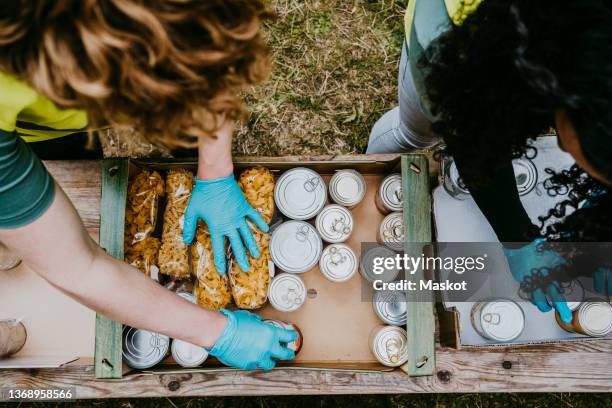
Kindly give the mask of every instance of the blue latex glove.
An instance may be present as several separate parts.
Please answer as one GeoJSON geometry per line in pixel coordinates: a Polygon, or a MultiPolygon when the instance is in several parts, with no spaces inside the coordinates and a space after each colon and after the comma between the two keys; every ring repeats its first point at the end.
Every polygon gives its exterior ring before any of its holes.
{"type": "Polygon", "coordinates": [[[295,352],[286,347],[287,343],[295,341],[299,335],[294,330],[282,329],[261,321],[261,316],[242,310],[237,311],[221,310],[223,314],[227,316],[228,321],[224,330],[214,346],[209,352],[223,363],[227,365],[242,369],[261,369],[268,371],[276,365],[276,360],[292,360],[295,356],[295,352]]]}
{"type": "Polygon", "coordinates": [[[249,271],[250,267],[243,244],[243,240],[250,253],[256,259],[260,255],[258,247],[250,228],[246,221],[247,216],[262,232],[268,232],[269,228],[262,216],[247,202],[233,175],[213,180],[200,180],[196,178],[194,188],[185,215],[183,229],[183,240],[188,246],[194,238],[198,220],[203,219],[207,226],[211,237],[214,261],[217,271],[223,276],[226,272],[225,245],[225,238],[228,238],[235,257],[242,271],[249,271]]]}
{"type": "Polygon", "coordinates": [[[605,296],[612,296],[612,269],[605,267],[601,267],[595,272],[593,276],[594,280],[594,287],[595,291],[605,296]]]}
{"type": "MultiPolygon", "coordinates": [[[[553,268],[565,264],[566,260],[558,253],[552,250],[538,250],[538,246],[541,241],[537,241],[521,248],[515,249],[504,248],[504,252],[508,261],[512,275],[518,283],[522,283],[526,278],[532,276],[533,269],[546,268],[553,268]]],[[[545,313],[551,311],[553,306],[559,313],[563,322],[570,323],[572,319],[572,314],[558,285],[552,284],[544,289],[536,289],[532,294],[531,301],[540,311],[545,313]],[[547,299],[548,298],[552,303],[552,307],[547,299]]]]}

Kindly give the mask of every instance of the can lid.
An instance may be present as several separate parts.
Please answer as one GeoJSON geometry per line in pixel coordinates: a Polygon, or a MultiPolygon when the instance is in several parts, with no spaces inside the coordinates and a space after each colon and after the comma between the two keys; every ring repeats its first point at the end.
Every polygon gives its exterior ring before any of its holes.
{"type": "Polygon", "coordinates": [[[299,276],[286,273],[282,273],[275,277],[270,284],[268,293],[268,297],[271,305],[279,311],[288,312],[294,311],[301,307],[305,301],[307,293],[306,286],[299,276]]]}
{"type": "Polygon", "coordinates": [[[354,222],[351,212],[347,209],[339,205],[331,204],[324,207],[322,211],[317,215],[315,223],[317,230],[320,234],[323,240],[330,243],[336,243],[343,242],[349,238],[353,230],[354,222]]]}
{"type": "Polygon", "coordinates": [[[354,206],[360,202],[365,195],[366,189],[366,185],[364,177],[357,171],[350,169],[344,169],[336,172],[332,177],[329,183],[329,193],[332,200],[338,204],[349,207],[354,206]]]}
{"type": "Polygon", "coordinates": [[[578,310],[578,314],[579,324],[587,335],[592,336],[604,336],[612,331],[612,306],[606,302],[584,302],[578,310]]]}
{"type": "Polygon", "coordinates": [[[140,329],[133,328],[128,326],[124,326],[123,333],[123,358],[126,364],[131,367],[137,369],[146,369],[152,367],[161,362],[168,352],[170,341],[168,336],[140,329]]]}
{"type": "Polygon", "coordinates": [[[202,364],[208,358],[208,353],[205,348],[177,339],[173,339],[171,347],[171,352],[173,357],[177,364],[187,368],[196,367],[202,364]]]}
{"type": "Polygon", "coordinates": [[[353,250],[348,246],[344,244],[332,244],[325,248],[322,254],[319,264],[321,273],[329,280],[335,282],[343,282],[348,280],[357,272],[357,257],[353,250]]]}
{"type": "Polygon", "coordinates": [[[373,299],[373,308],[378,317],[385,323],[398,326],[404,326],[407,322],[407,308],[405,294],[395,291],[375,291],[373,299]]]}
{"type": "Polygon", "coordinates": [[[380,228],[380,236],[384,244],[391,249],[402,252],[405,239],[405,235],[403,213],[399,212],[395,212],[386,216],[381,223],[380,228]]]}
{"type": "Polygon", "coordinates": [[[449,172],[449,176],[453,184],[457,189],[466,194],[470,194],[470,193],[467,187],[461,178],[458,171],[455,161],[453,160],[450,165],[449,172]]]}
{"type": "Polygon", "coordinates": [[[283,173],[278,179],[275,188],[274,195],[277,208],[287,217],[296,220],[306,220],[314,217],[324,206],[327,200],[327,190],[324,182],[321,176],[313,170],[302,167],[297,167],[283,173]]]}
{"type": "Polygon", "coordinates": [[[293,273],[301,273],[306,272],[315,266],[319,260],[321,255],[323,244],[321,238],[315,228],[311,225],[302,221],[287,221],[276,228],[272,233],[269,250],[272,260],[277,267],[286,272],[293,273]]]}
{"type": "Polygon", "coordinates": [[[511,341],[520,336],[524,328],[525,322],[524,313],[518,304],[508,299],[503,301],[490,301],[485,303],[482,307],[479,318],[481,327],[485,335],[495,341],[506,342],[511,341]]]}
{"type": "Polygon", "coordinates": [[[408,361],[407,334],[404,329],[396,326],[384,326],[378,330],[373,339],[372,350],[375,356],[379,362],[387,366],[394,367],[400,366],[408,361]]]}
{"type": "Polygon", "coordinates": [[[379,189],[379,195],[382,202],[390,211],[403,211],[403,202],[402,181],[400,173],[395,173],[387,176],[382,182],[379,189]]]}
{"type": "Polygon", "coordinates": [[[397,254],[385,246],[376,246],[365,251],[362,255],[359,265],[359,269],[362,277],[370,282],[378,280],[385,282],[393,282],[397,277],[400,271],[398,268],[387,269],[383,267],[381,273],[376,273],[375,268],[375,260],[378,258],[394,258],[397,254]]]}
{"type": "Polygon", "coordinates": [[[538,178],[538,174],[537,169],[531,160],[527,159],[520,158],[516,159],[512,162],[516,182],[519,195],[525,195],[532,191],[535,187],[537,183],[538,178]]]}

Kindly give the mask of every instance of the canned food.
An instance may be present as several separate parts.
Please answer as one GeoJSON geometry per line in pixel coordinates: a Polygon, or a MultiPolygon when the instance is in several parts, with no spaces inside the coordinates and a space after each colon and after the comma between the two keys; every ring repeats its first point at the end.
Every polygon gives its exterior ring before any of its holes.
{"type": "Polygon", "coordinates": [[[376,205],[380,212],[386,214],[403,210],[403,204],[402,181],[400,173],[393,173],[384,178],[380,185],[375,198],[376,205]]]}
{"type": "Polygon", "coordinates": [[[301,331],[298,326],[292,323],[288,323],[278,320],[272,319],[268,319],[263,321],[265,322],[279,328],[284,329],[292,330],[296,331],[298,335],[297,339],[292,342],[286,344],[287,348],[294,351],[296,355],[300,352],[303,344],[303,335],[301,331]]]}
{"type": "Polygon", "coordinates": [[[584,286],[577,280],[572,280],[570,283],[562,285],[562,293],[567,300],[566,303],[571,312],[578,309],[584,300],[585,296],[584,286]]]}
{"type": "Polygon", "coordinates": [[[357,270],[357,257],[353,250],[348,246],[344,244],[331,244],[323,251],[319,265],[321,273],[329,280],[333,282],[344,282],[353,277],[357,270]]]}
{"type": "Polygon", "coordinates": [[[521,196],[525,195],[532,191],[535,187],[537,183],[538,179],[538,173],[536,167],[531,160],[521,158],[513,160],[513,168],[518,191],[521,196]]]}
{"type": "Polygon", "coordinates": [[[136,369],[146,369],[154,366],[163,360],[168,353],[170,346],[170,341],[169,337],[161,334],[140,329],[133,328],[128,326],[124,326],[123,331],[123,360],[129,366],[136,369]]]}
{"type": "Polygon", "coordinates": [[[339,205],[332,204],[324,207],[322,211],[317,215],[315,223],[317,230],[324,241],[330,243],[338,243],[346,241],[350,236],[353,230],[354,222],[351,212],[347,209],[339,205]]]}
{"type": "Polygon", "coordinates": [[[379,243],[382,244],[395,251],[403,251],[404,247],[405,235],[404,226],[403,213],[399,212],[395,212],[388,215],[384,218],[380,225],[377,238],[379,243]]]}
{"type": "Polygon", "coordinates": [[[454,160],[449,157],[445,157],[442,162],[442,184],[445,190],[454,198],[462,200],[468,197],[470,193],[460,176],[454,160]]]}
{"type": "Polygon", "coordinates": [[[269,250],[272,260],[277,267],[285,272],[294,273],[301,273],[306,272],[314,267],[318,262],[322,252],[323,244],[321,238],[315,228],[311,225],[302,221],[287,221],[276,228],[272,233],[269,250]]]}
{"type": "Polygon", "coordinates": [[[350,169],[338,170],[332,177],[329,183],[329,193],[331,200],[340,205],[350,208],[354,207],[361,202],[365,195],[366,189],[366,185],[364,177],[357,171],[350,169]]]}
{"type": "Polygon", "coordinates": [[[307,293],[306,287],[303,281],[299,276],[286,273],[281,273],[272,279],[268,293],[268,298],[271,305],[277,310],[284,312],[291,312],[300,308],[305,301],[307,293]]]}
{"type": "Polygon", "coordinates": [[[394,291],[375,291],[373,299],[373,309],[377,316],[386,324],[397,326],[404,326],[407,322],[407,306],[405,293],[394,291]]]}
{"type": "Polygon", "coordinates": [[[321,176],[313,170],[301,167],[298,167],[285,172],[279,177],[274,190],[274,196],[276,205],[280,212],[289,218],[297,220],[305,220],[313,218],[319,213],[326,203],[327,199],[327,190],[324,182],[321,176]]]}
{"type": "Polygon", "coordinates": [[[382,326],[374,329],[370,337],[370,348],[373,354],[380,363],[386,366],[393,367],[399,367],[408,361],[407,336],[407,332],[402,328],[395,326],[382,326]]]}
{"type": "Polygon", "coordinates": [[[517,303],[511,300],[505,299],[494,299],[496,300],[483,301],[475,304],[472,309],[471,314],[471,319],[474,329],[484,338],[497,342],[509,342],[514,340],[520,336],[523,331],[525,324],[525,319],[523,311],[517,303]]]}
{"type": "Polygon", "coordinates": [[[588,301],[581,304],[580,307],[573,311],[572,316],[572,321],[568,324],[562,321],[557,311],[556,314],[556,319],[560,327],[569,332],[577,333],[593,337],[602,337],[612,332],[612,307],[609,303],[598,301],[588,301]]]}
{"type": "Polygon", "coordinates": [[[359,265],[359,271],[363,278],[370,282],[378,280],[385,282],[393,282],[397,277],[400,271],[395,263],[394,263],[392,268],[385,268],[382,264],[382,260],[389,258],[395,258],[396,253],[384,246],[370,248],[364,252],[359,265]]]}
{"type": "Polygon", "coordinates": [[[0,271],[4,271],[12,269],[18,266],[22,261],[17,257],[4,245],[0,241],[0,271]]]}
{"type": "Polygon", "coordinates": [[[25,344],[27,337],[27,332],[25,327],[22,322],[16,319],[2,319],[0,322],[0,358],[8,357],[20,351],[25,344]]]}
{"type": "Polygon", "coordinates": [[[191,368],[200,366],[208,357],[208,353],[205,348],[177,339],[173,339],[171,346],[171,354],[176,363],[186,368],[191,368]]]}

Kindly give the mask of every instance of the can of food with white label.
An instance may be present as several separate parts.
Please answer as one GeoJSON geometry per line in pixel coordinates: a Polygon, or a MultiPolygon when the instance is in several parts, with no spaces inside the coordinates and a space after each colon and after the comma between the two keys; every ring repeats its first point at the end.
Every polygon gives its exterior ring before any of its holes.
{"type": "Polygon", "coordinates": [[[268,299],[272,307],[282,312],[291,312],[297,310],[304,304],[307,293],[306,285],[300,277],[296,275],[285,273],[281,273],[273,278],[270,284],[268,292],[268,299]]]}
{"type": "Polygon", "coordinates": [[[186,368],[192,368],[197,367],[204,363],[208,356],[208,353],[205,348],[177,339],[173,339],[171,346],[171,354],[176,363],[186,368]]]}
{"type": "Polygon", "coordinates": [[[455,162],[452,158],[446,157],[442,160],[441,169],[442,185],[449,195],[455,199],[462,200],[470,196],[470,193],[460,176],[455,162]]]}
{"type": "Polygon", "coordinates": [[[497,342],[511,342],[520,336],[524,329],[525,325],[525,318],[524,313],[520,306],[514,301],[506,299],[493,299],[476,303],[473,307],[471,313],[471,319],[474,329],[484,338],[497,342]]]}
{"type": "Polygon", "coordinates": [[[25,327],[21,321],[17,319],[0,319],[0,358],[8,357],[20,351],[24,347],[27,337],[27,332],[25,327]]]}
{"type": "Polygon", "coordinates": [[[14,268],[18,266],[22,261],[4,245],[0,241],[0,271],[6,271],[14,268]]]}
{"type": "Polygon", "coordinates": [[[336,172],[332,177],[329,183],[329,193],[331,201],[351,209],[361,202],[365,195],[366,191],[366,183],[364,177],[357,171],[350,169],[344,169],[336,172]]]}
{"type": "Polygon", "coordinates": [[[371,351],[378,361],[382,364],[389,367],[398,367],[408,362],[407,336],[407,332],[402,328],[395,326],[379,326],[372,331],[369,342],[371,351]]]}
{"type": "Polygon", "coordinates": [[[347,281],[353,277],[357,270],[358,264],[357,257],[353,250],[348,246],[344,244],[332,244],[325,248],[320,259],[319,265],[321,273],[329,280],[333,282],[343,282],[347,281]]]}
{"type": "Polygon", "coordinates": [[[403,210],[403,204],[402,181],[400,173],[394,173],[385,177],[381,183],[375,196],[375,202],[377,207],[381,213],[386,214],[403,210]]]}
{"type": "Polygon", "coordinates": [[[556,312],[556,319],[560,327],[569,332],[582,334],[593,337],[602,337],[612,332],[612,307],[609,303],[601,301],[588,301],[581,304],[572,314],[572,321],[568,324],[562,321],[558,312],[556,312]]]}
{"type": "Polygon", "coordinates": [[[307,220],[315,217],[325,205],[327,201],[327,189],[321,176],[313,170],[302,167],[297,167],[283,173],[278,179],[275,186],[274,196],[277,209],[288,218],[296,220],[307,220]]]}
{"type": "Polygon", "coordinates": [[[385,282],[392,282],[396,279],[400,272],[400,270],[395,263],[389,261],[389,264],[393,263],[392,268],[387,268],[384,264],[384,260],[389,259],[393,259],[397,255],[395,252],[384,246],[368,248],[362,255],[359,265],[359,271],[363,278],[370,282],[378,280],[385,282]]]}
{"type": "Polygon", "coordinates": [[[518,191],[520,196],[526,195],[534,189],[538,181],[538,173],[536,167],[531,160],[524,158],[520,158],[512,161],[513,169],[518,191]]]}
{"type": "Polygon", "coordinates": [[[395,212],[388,215],[384,218],[379,227],[377,237],[378,243],[382,244],[395,251],[403,251],[404,249],[405,235],[403,213],[399,212],[395,212]]]}
{"type": "Polygon", "coordinates": [[[405,326],[407,322],[407,312],[406,295],[404,292],[394,291],[375,291],[373,299],[373,309],[377,316],[386,324],[397,326],[405,326]]]}
{"type": "Polygon", "coordinates": [[[278,328],[290,330],[294,330],[298,335],[297,339],[291,342],[286,345],[290,350],[294,351],[296,355],[300,352],[303,344],[303,335],[301,331],[298,326],[292,323],[287,323],[279,320],[271,319],[264,320],[264,322],[272,325],[278,328]]]}
{"type": "Polygon", "coordinates": [[[318,262],[321,256],[323,245],[320,235],[312,225],[302,221],[287,221],[277,227],[272,233],[269,249],[272,260],[276,266],[283,271],[291,273],[303,273],[313,268],[318,262]]]}
{"type": "Polygon", "coordinates": [[[145,369],[153,367],[162,361],[168,353],[170,346],[170,341],[169,337],[158,333],[151,332],[146,330],[133,328],[128,326],[124,326],[122,343],[123,353],[123,360],[129,366],[136,369],[145,369]]]}
{"type": "Polygon", "coordinates": [[[316,228],[324,242],[331,243],[338,243],[346,241],[350,236],[354,227],[354,221],[351,212],[346,208],[336,204],[331,204],[324,207],[322,211],[317,216],[315,222],[316,228]]]}

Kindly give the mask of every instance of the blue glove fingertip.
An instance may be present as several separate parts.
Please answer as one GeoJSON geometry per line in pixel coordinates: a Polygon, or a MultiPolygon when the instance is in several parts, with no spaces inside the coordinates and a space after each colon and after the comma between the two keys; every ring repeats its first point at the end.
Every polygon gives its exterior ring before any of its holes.
{"type": "Polygon", "coordinates": [[[541,312],[546,313],[552,310],[552,308],[547,302],[539,301],[535,301],[534,303],[535,305],[541,312]]]}
{"type": "Polygon", "coordinates": [[[555,302],[554,307],[555,305],[555,308],[558,312],[562,321],[567,324],[570,324],[573,318],[572,313],[569,308],[566,302],[555,302]]]}

